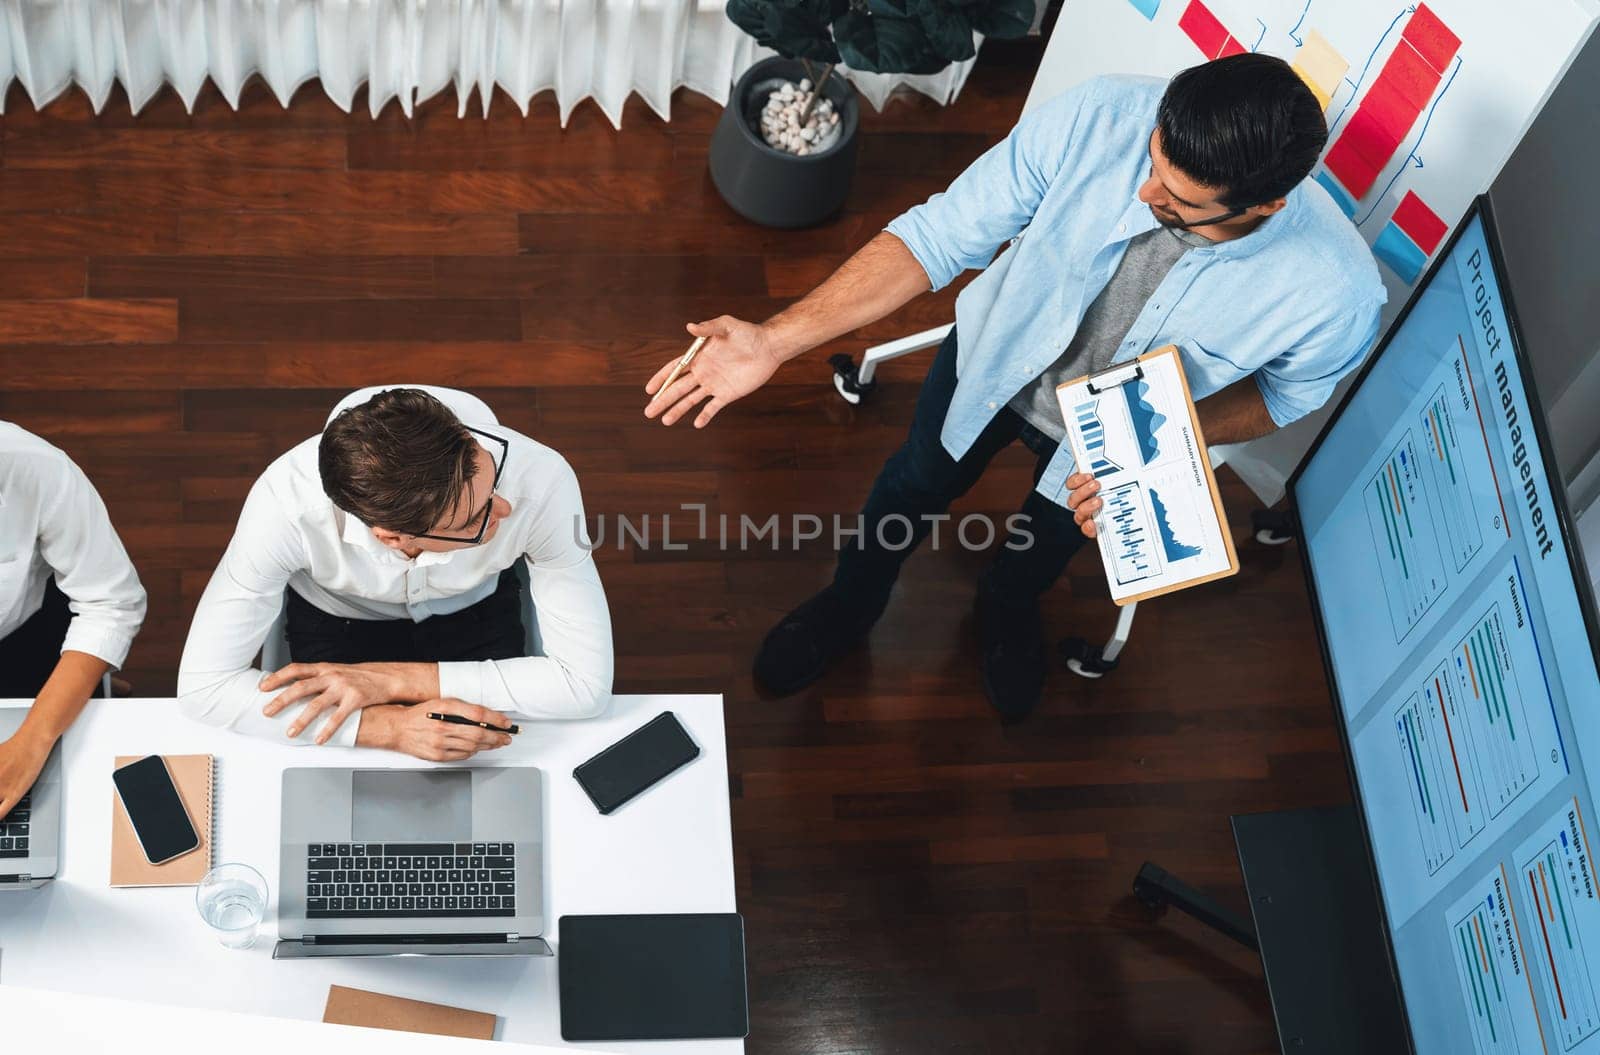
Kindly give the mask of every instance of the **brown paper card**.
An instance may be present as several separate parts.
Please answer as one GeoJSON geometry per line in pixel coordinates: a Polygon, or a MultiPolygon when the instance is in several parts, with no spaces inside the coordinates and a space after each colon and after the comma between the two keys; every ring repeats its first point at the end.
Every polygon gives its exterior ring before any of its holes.
{"type": "MultiPolygon", "coordinates": [[[[213,758],[209,755],[171,755],[163,756],[190,819],[200,838],[200,844],[195,850],[159,865],[149,863],[115,788],[112,792],[112,840],[110,886],[117,887],[196,885],[211,867],[212,857],[213,758]]],[[[114,765],[119,767],[138,760],[141,756],[117,756],[114,765]]]]}
{"type": "Polygon", "coordinates": [[[493,1041],[498,1018],[492,1014],[376,993],[333,984],[330,989],[323,1019],[325,1023],[352,1025],[493,1041]]]}

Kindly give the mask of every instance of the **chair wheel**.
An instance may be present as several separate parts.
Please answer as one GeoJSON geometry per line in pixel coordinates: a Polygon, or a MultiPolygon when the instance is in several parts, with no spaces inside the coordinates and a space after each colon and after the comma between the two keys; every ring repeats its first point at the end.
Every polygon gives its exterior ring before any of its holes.
{"type": "Polygon", "coordinates": [[[1251,516],[1255,540],[1262,545],[1279,546],[1294,540],[1297,536],[1297,526],[1291,513],[1268,510],[1254,510],[1251,516]]]}
{"type": "Polygon", "coordinates": [[[1097,679],[1115,669],[1120,661],[1116,659],[1108,660],[1104,658],[1101,646],[1092,644],[1082,637],[1073,637],[1062,640],[1059,644],[1058,649],[1070,671],[1084,678],[1097,679]]]}
{"type": "Polygon", "coordinates": [[[859,367],[850,355],[843,353],[837,353],[828,360],[834,372],[833,382],[836,390],[845,401],[853,405],[857,405],[876,388],[876,382],[860,383],[859,378],[859,367]]]}

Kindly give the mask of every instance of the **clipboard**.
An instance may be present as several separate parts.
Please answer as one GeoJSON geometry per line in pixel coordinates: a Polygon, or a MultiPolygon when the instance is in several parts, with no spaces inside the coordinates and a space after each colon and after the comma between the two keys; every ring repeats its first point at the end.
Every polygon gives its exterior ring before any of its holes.
{"type": "Polygon", "coordinates": [[[1102,509],[1095,515],[1096,536],[1114,603],[1124,606],[1238,573],[1239,565],[1203,435],[1177,346],[1169,345],[1139,357],[1059,385],[1056,391],[1078,472],[1092,472],[1101,482],[1102,509]]]}

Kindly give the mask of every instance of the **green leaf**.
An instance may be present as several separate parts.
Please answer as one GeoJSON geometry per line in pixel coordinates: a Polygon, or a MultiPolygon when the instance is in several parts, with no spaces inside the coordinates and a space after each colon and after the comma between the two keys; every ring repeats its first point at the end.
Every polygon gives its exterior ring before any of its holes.
{"type": "Polygon", "coordinates": [[[973,28],[987,37],[998,39],[1013,39],[1025,36],[1031,27],[1036,9],[1035,0],[983,0],[979,3],[971,4],[965,9],[973,28]]]}
{"type": "Polygon", "coordinates": [[[936,56],[948,62],[969,60],[976,54],[971,23],[964,11],[940,0],[914,0],[913,13],[936,56]]]}
{"type": "Polygon", "coordinates": [[[727,0],[726,12],[731,21],[763,47],[770,48],[786,58],[838,63],[840,56],[831,34],[832,0],[727,0]]]}
{"type": "Polygon", "coordinates": [[[845,62],[853,69],[871,72],[923,74],[937,73],[949,64],[949,59],[940,57],[917,21],[879,16],[868,16],[850,12],[835,23],[836,40],[845,62]]]}

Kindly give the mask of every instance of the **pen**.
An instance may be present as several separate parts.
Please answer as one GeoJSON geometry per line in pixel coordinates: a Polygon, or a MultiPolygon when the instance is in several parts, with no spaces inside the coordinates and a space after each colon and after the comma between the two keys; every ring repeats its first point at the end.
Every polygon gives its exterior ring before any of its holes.
{"type": "Polygon", "coordinates": [[[659,390],[658,394],[665,392],[677,378],[681,371],[688,367],[707,339],[706,337],[697,337],[684,355],[674,367],[659,390]]]}
{"type": "Polygon", "coordinates": [[[507,734],[515,735],[520,732],[520,726],[515,724],[505,728],[498,727],[487,723],[475,721],[457,714],[431,712],[426,715],[430,719],[441,721],[451,724],[471,726],[507,734]]]}

